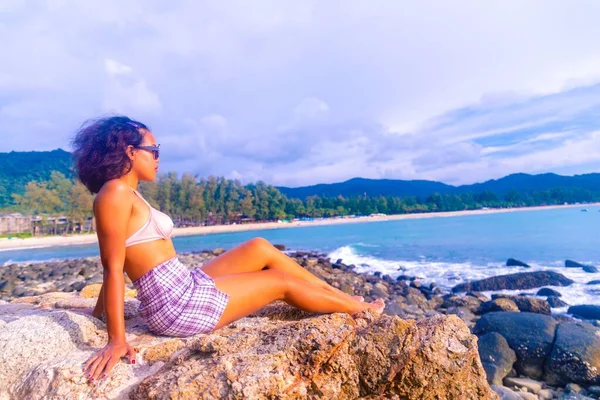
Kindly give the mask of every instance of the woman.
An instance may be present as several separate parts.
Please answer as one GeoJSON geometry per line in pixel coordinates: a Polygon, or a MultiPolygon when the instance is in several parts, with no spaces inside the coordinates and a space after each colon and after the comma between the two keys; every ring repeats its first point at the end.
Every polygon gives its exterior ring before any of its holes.
{"type": "Polygon", "coordinates": [[[141,315],[154,333],[169,336],[186,336],[213,331],[247,315],[276,300],[280,300],[305,311],[320,313],[346,312],[352,314],[369,308],[381,313],[385,305],[381,299],[367,304],[359,298],[345,294],[311,274],[263,239],[256,238],[224,253],[191,272],[178,261],[171,238],[173,223],[169,217],[149,205],[137,190],[139,180],[150,181],[155,179],[159,162],[159,147],[154,136],[144,124],[122,116],[97,119],[84,124],[73,140],[75,166],[80,181],[96,196],[93,207],[104,274],[102,287],[93,315],[99,319],[104,313],[108,334],[108,344],[85,363],[84,369],[90,381],[106,376],[122,357],[128,356],[131,363],[135,363],[135,350],[126,343],[124,319],[124,271],[137,289],[141,315]]]}

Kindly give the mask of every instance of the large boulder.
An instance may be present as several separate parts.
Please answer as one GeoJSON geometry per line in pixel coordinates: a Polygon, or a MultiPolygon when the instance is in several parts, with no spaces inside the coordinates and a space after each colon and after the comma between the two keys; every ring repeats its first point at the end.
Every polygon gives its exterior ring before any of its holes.
{"type": "Polygon", "coordinates": [[[600,385],[600,329],[584,322],[563,322],[558,325],[554,347],[546,363],[546,369],[545,380],[551,384],[562,385],[571,382],[587,385],[600,385]]]}
{"type": "Polygon", "coordinates": [[[553,317],[540,314],[521,312],[517,313],[509,312],[492,312],[482,316],[474,328],[474,333],[481,335],[491,332],[496,332],[503,336],[511,348],[515,351],[517,358],[515,365],[517,372],[535,379],[542,378],[544,371],[544,362],[551,352],[554,339],[557,322],[553,317]]]}
{"type": "Polygon", "coordinates": [[[546,286],[570,286],[574,281],[557,272],[551,271],[535,271],[533,272],[525,272],[498,276],[487,278],[482,280],[459,284],[452,289],[453,292],[482,291],[517,290],[523,290],[546,286]]]}
{"type": "Polygon", "coordinates": [[[163,398],[193,399],[204,398],[328,398],[395,397],[410,399],[458,398],[473,399],[497,399],[496,395],[487,384],[477,351],[477,339],[457,316],[440,316],[415,322],[385,315],[377,316],[370,311],[351,316],[344,314],[318,315],[303,313],[288,306],[275,304],[209,335],[198,335],[182,339],[155,336],[149,333],[145,324],[135,314],[126,320],[127,340],[138,352],[135,366],[124,361],[117,364],[108,378],[90,386],[83,375],[82,363],[107,342],[105,325],[87,314],[91,309],[74,306],[89,303],[89,299],[64,297],[77,295],[64,293],[55,298],[46,294],[43,300],[0,305],[0,398],[54,399],[163,398]]]}
{"type": "Polygon", "coordinates": [[[501,335],[495,332],[489,332],[480,337],[478,345],[480,358],[487,375],[488,382],[492,385],[502,385],[504,379],[511,371],[516,360],[516,354],[509,346],[505,338],[501,335]]]}
{"type": "Polygon", "coordinates": [[[227,328],[198,338],[190,343],[191,351],[168,368],[145,380],[133,393],[131,399],[155,399],[169,397],[171,393],[178,393],[179,398],[198,398],[198,393],[206,393],[206,397],[221,398],[311,398],[354,398],[372,396],[395,397],[411,399],[462,398],[495,398],[485,380],[479,359],[471,357],[476,353],[476,343],[465,341],[470,335],[464,324],[455,317],[438,317],[414,323],[390,317],[377,318],[369,314],[354,320],[348,315],[336,314],[282,324],[277,321],[248,321],[244,330],[231,331],[227,328]],[[468,388],[459,382],[469,382],[468,388]]]}
{"type": "Polygon", "coordinates": [[[582,268],[589,266],[589,265],[584,264],[571,260],[567,259],[566,261],[565,259],[565,267],[568,268],[582,268]]]}
{"type": "Polygon", "coordinates": [[[576,305],[569,307],[567,312],[577,317],[585,319],[600,320],[600,305],[576,305]]]}
{"type": "Polygon", "coordinates": [[[492,298],[497,299],[504,298],[512,301],[517,307],[519,311],[524,312],[541,313],[539,314],[551,315],[551,308],[549,303],[545,300],[532,297],[522,296],[498,295],[493,295],[492,298]]]}
{"type": "Polygon", "coordinates": [[[565,267],[568,268],[580,268],[584,266],[584,264],[579,263],[575,261],[568,259],[566,260],[565,261],[565,267]]]}
{"type": "Polygon", "coordinates": [[[566,260],[565,263],[565,267],[570,268],[580,268],[589,273],[594,273],[598,272],[598,269],[594,266],[583,264],[570,260],[566,260]]]}

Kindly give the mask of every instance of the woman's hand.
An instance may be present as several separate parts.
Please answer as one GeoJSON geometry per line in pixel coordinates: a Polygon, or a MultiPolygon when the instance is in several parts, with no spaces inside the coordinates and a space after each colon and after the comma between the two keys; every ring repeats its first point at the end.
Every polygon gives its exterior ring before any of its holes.
{"type": "Polygon", "coordinates": [[[133,347],[124,342],[122,343],[108,343],[103,349],[99,351],[85,363],[83,369],[89,381],[93,382],[99,378],[97,377],[105,378],[117,362],[119,362],[122,357],[128,356],[130,364],[135,364],[135,355],[136,353],[133,347]]]}

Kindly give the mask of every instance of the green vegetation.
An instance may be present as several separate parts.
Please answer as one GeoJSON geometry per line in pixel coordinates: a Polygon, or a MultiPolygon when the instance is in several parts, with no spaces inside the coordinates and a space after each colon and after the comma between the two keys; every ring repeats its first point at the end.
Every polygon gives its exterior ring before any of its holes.
{"type": "Polygon", "coordinates": [[[51,172],[58,171],[71,180],[73,176],[71,167],[72,163],[71,154],[61,149],[57,149],[49,152],[20,152],[0,153],[0,209],[15,204],[12,194],[24,194],[26,185],[32,181],[40,182],[49,180],[51,172]]]}
{"type": "MultiPolygon", "coordinates": [[[[310,196],[304,199],[288,199],[275,187],[261,181],[243,186],[239,181],[213,177],[199,179],[187,173],[180,178],[174,173],[169,173],[152,182],[142,182],[139,189],[150,203],[172,217],[177,226],[192,226],[279,220],[297,218],[313,218],[356,215],[368,215],[373,213],[396,214],[480,209],[484,207],[495,208],[528,206],[600,201],[600,192],[576,188],[559,188],[541,191],[533,191],[523,194],[514,189],[508,190],[501,196],[489,190],[473,193],[435,193],[425,197],[409,196],[403,198],[390,196],[370,196],[365,194],[351,197],[338,196],[334,197],[310,196]]],[[[55,171],[50,174],[50,180],[43,182],[28,182],[24,195],[14,195],[15,204],[10,210],[44,217],[65,216],[74,224],[81,224],[92,215],[92,197],[82,185],[67,178],[61,173],[55,171]]]]}
{"type": "Polygon", "coordinates": [[[0,235],[0,238],[9,238],[9,239],[13,238],[17,238],[21,239],[28,238],[32,237],[32,235],[29,231],[29,233],[18,233],[10,234],[0,235]]]}
{"type": "MultiPolygon", "coordinates": [[[[282,220],[296,218],[313,218],[356,215],[367,215],[375,213],[396,214],[479,209],[595,202],[600,201],[600,174],[590,174],[568,177],[551,174],[534,175],[516,174],[478,184],[457,187],[429,181],[372,180],[357,178],[342,183],[317,185],[301,188],[279,188],[260,182],[243,185],[238,180],[229,180],[219,177],[198,178],[187,173],[180,177],[173,173],[169,173],[152,182],[142,182],[139,189],[150,203],[172,217],[177,226],[190,226],[282,220]]],[[[57,233],[57,218],[47,223],[50,217],[63,216],[69,220],[66,232],[73,232],[92,216],[92,197],[83,186],[72,179],[70,154],[59,149],[51,152],[0,153],[0,210],[40,216],[42,225],[51,227],[38,232],[57,233]]]]}

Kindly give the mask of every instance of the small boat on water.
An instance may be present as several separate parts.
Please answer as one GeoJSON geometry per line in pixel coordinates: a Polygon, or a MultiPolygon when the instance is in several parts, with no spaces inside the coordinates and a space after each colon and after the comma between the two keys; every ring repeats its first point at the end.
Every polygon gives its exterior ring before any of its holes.
{"type": "Polygon", "coordinates": [[[585,212],[589,211],[585,208],[580,210],[583,212],[585,212]]]}

